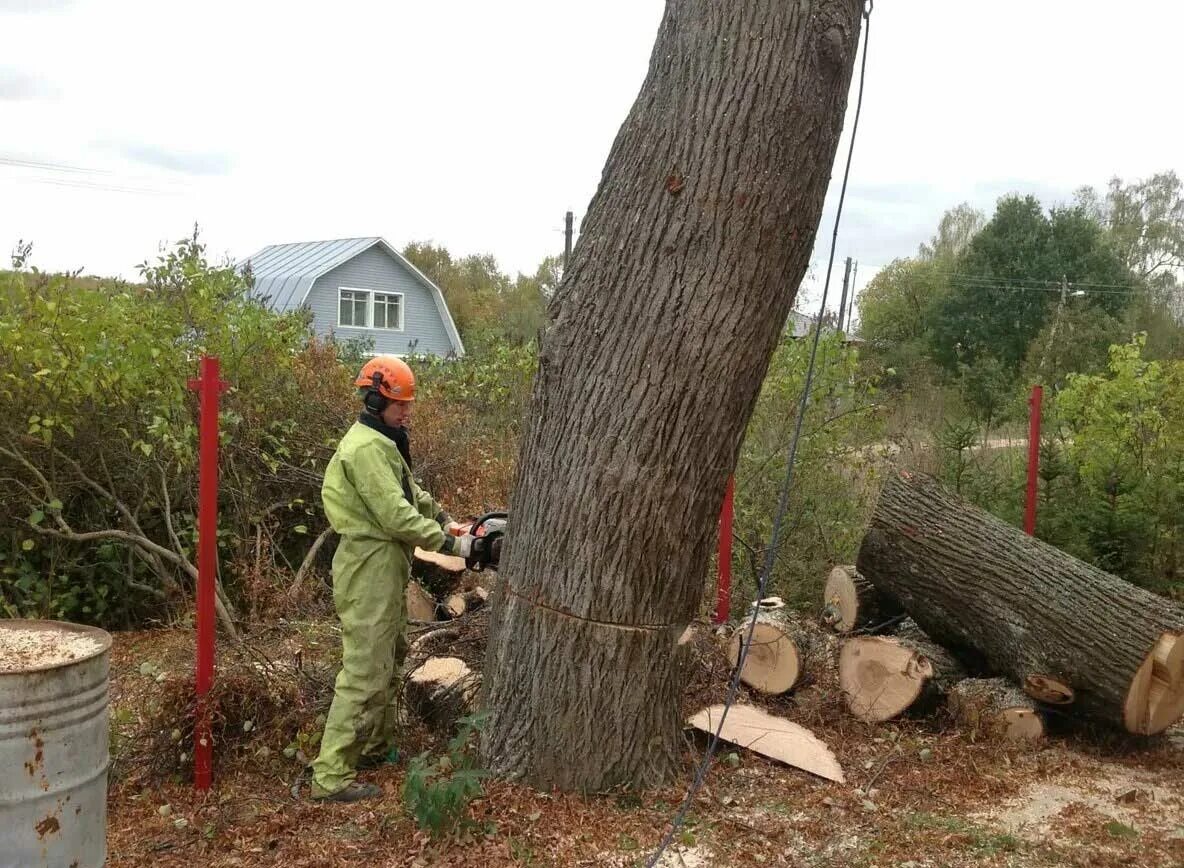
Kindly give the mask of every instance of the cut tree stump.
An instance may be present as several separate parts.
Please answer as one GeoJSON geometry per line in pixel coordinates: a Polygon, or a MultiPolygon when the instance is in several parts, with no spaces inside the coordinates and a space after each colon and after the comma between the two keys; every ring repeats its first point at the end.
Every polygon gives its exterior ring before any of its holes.
{"type": "Polygon", "coordinates": [[[965,670],[950,653],[930,639],[911,620],[905,619],[896,635],[855,637],[843,642],[839,662],[839,678],[849,709],[854,716],[865,722],[881,722],[895,717],[908,710],[929,711],[951,687],[966,676],[965,670]]]}
{"type": "Polygon", "coordinates": [[[433,596],[426,591],[418,582],[413,580],[408,583],[405,593],[406,616],[409,621],[416,622],[433,622],[437,620],[436,613],[436,602],[433,596]]]}
{"type": "Polygon", "coordinates": [[[1081,561],[1022,532],[956,496],[927,475],[905,471],[891,476],[882,492],[857,560],[858,571],[884,592],[896,597],[929,635],[963,659],[980,659],[989,671],[1008,676],[1044,701],[1057,701],[1077,715],[1117,725],[1139,735],[1165,731],[1184,711],[1184,608],[1081,561]]]}
{"type": "MultiPolygon", "coordinates": [[[[819,650],[819,640],[788,614],[783,601],[777,597],[769,597],[758,602],[757,624],[753,627],[752,640],[741,674],[741,681],[753,688],[766,694],[781,694],[793,688],[819,650]]],[[[733,667],[738,662],[742,644],[748,635],[750,614],[736,626],[728,645],[728,660],[733,667]]]]}
{"type": "Polygon", "coordinates": [[[440,597],[450,594],[461,584],[466,570],[466,561],[462,558],[437,552],[431,552],[416,546],[412,563],[412,575],[435,596],[440,597]]]}
{"type": "Polygon", "coordinates": [[[859,631],[877,633],[885,631],[897,625],[895,619],[903,615],[904,611],[899,602],[889,595],[881,592],[869,581],[858,573],[854,566],[840,564],[830,571],[824,589],[823,623],[838,634],[859,631]]]}
{"type": "Polygon", "coordinates": [[[431,657],[411,671],[404,682],[404,696],[409,709],[416,714],[438,732],[450,733],[455,727],[457,720],[473,710],[480,684],[480,676],[472,671],[464,661],[454,657],[431,657]]]}
{"type": "MultiPolygon", "coordinates": [[[[803,770],[831,781],[846,783],[843,770],[829,747],[806,728],[748,705],[734,705],[728,711],[720,733],[720,738],[736,745],[803,770]]],[[[688,721],[691,726],[705,733],[714,734],[723,713],[724,705],[714,705],[693,715],[688,721]]]]}
{"type": "Polygon", "coordinates": [[[483,587],[477,587],[473,590],[449,595],[443,603],[443,609],[450,618],[458,618],[467,612],[475,610],[486,604],[489,594],[483,587]]]}
{"type": "Polygon", "coordinates": [[[968,678],[956,683],[948,693],[948,705],[953,716],[969,734],[1011,741],[1038,740],[1044,736],[1045,729],[1043,717],[1034,701],[1015,685],[1003,678],[968,678]]]}

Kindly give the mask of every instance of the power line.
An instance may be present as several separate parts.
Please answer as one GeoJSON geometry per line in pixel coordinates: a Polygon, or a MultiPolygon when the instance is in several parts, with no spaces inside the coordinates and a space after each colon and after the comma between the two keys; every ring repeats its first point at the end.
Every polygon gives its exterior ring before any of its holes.
{"type": "Polygon", "coordinates": [[[18,182],[36,183],[62,187],[100,191],[148,195],[175,195],[177,191],[172,191],[149,188],[141,188],[122,186],[114,184],[104,184],[53,178],[17,178],[18,182]]]}
{"type": "MultiPolygon", "coordinates": [[[[1010,283],[1029,284],[1059,288],[1061,284],[1061,280],[1052,280],[1029,277],[992,277],[976,274],[938,269],[931,269],[932,273],[953,280],[988,282],[993,284],[1010,283]]],[[[1069,285],[1085,286],[1092,286],[1106,288],[1132,288],[1132,284],[1123,284],[1076,280],[1070,279],[1068,281],[1069,285]]]]}
{"type": "MultiPolygon", "coordinates": [[[[736,698],[742,671],[753,640],[759,607],[754,601],[746,635],[730,680],[721,716],[709,743],[707,751],[679,809],[671,822],[671,827],[647,862],[645,868],[653,868],[673,840],[705,779],[720,740],[720,735],[729,710],[736,698]]],[[[789,494],[792,486],[799,442],[815,369],[818,348],[823,328],[814,328],[814,336],[793,436],[789,446],[786,471],[781,488],[770,541],[757,591],[757,601],[764,598],[780,539],[783,520],[788,509],[789,494]]],[[[848,153],[836,213],[818,320],[823,319],[833,269],[839,227],[846,193],[863,98],[870,27],[870,16],[875,0],[869,0],[864,11],[864,41],[857,99],[848,153]]]]}
{"type": "Polygon", "coordinates": [[[25,168],[72,173],[111,175],[110,171],[106,170],[82,167],[69,164],[50,161],[40,161],[0,155],[0,165],[21,168],[25,168]]]}

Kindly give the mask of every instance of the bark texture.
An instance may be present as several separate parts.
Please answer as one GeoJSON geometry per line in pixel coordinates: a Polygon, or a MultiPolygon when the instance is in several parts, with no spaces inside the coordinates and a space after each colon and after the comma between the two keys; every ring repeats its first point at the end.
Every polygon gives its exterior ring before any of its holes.
{"type": "Polygon", "coordinates": [[[965,658],[981,657],[989,670],[1024,685],[1033,674],[1065,683],[1075,693],[1071,711],[1146,734],[1164,729],[1180,713],[1184,695],[1180,672],[1181,646],[1172,639],[1184,630],[1184,609],[1026,535],[953,494],[923,474],[900,472],[887,481],[858,556],[858,570],[878,587],[896,597],[931,638],[965,658]],[[1140,707],[1127,708],[1128,694],[1139,672],[1150,689],[1140,707]]]}
{"type": "Polygon", "coordinates": [[[842,123],[861,20],[860,0],[668,0],[642,90],[614,142],[562,285],[549,309],[512,503],[513,522],[493,599],[484,704],[490,715],[483,737],[485,761],[494,773],[575,791],[662,784],[677,772],[680,746],[678,639],[697,611],[724,488],[768,364],[809,260],[842,123]]]}

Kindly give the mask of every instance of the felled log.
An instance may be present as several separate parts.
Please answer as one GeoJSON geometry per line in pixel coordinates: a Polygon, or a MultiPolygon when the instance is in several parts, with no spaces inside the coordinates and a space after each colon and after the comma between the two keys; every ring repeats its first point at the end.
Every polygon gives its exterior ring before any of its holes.
{"type": "Polygon", "coordinates": [[[1003,678],[969,678],[958,682],[949,691],[948,706],[954,717],[969,734],[1011,741],[1038,740],[1044,736],[1044,721],[1036,703],[1015,685],[1003,678]]]}
{"type": "MultiPolygon", "coordinates": [[[[752,632],[752,639],[740,677],[744,683],[763,693],[778,694],[786,692],[796,685],[811,662],[821,651],[819,639],[801,624],[789,616],[782,600],[777,597],[770,597],[757,602],[757,620],[752,632]]],[[[737,625],[728,645],[728,657],[731,665],[735,666],[739,659],[742,645],[749,635],[751,609],[748,618],[737,625]]]]}
{"type": "Polygon", "coordinates": [[[457,719],[472,712],[480,684],[480,676],[472,671],[464,661],[454,657],[432,657],[410,671],[404,682],[404,697],[409,709],[436,730],[442,732],[451,732],[455,727],[457,719]]]}
{"type": "Polygon", "coordinates": [[[931,709],[952,686],[966,676],[965,670],[949,652],[932,641],[910,620],[906,620],[894,636],[863,636],[851,638],[842,644],[839,661],[839,680],[849,709],[854,716],[866,722],[878,722],[894,718],[907,710],[924,711],[931,709]]]}
{"type": "Polygon", "coordinates": [[[891,476],[882,492],[857,560],[858,570],[879,589],[897,598],[928,635],[960,656],[979,655],[992,672],[1007,675],[1046,702],[1049,697],[1081,716],[1113,724],[1140,735],[1162,732],[1184,713],[1184,608],[1082,562],[1024,533],[965,501],[922,474],[903,472],[891,476]]]}
{"type": "Polygon", "coordinates": [[[447,597],[442,605],[443,612],[447,617],[457,618],[486,604],[489,594],[485,588],[479,586],[469,591],[451,594],[447,597]]]}
{"type": "Polygon", "coordinates": [[[413,622],[432,622],[436,620],[436,599],[429,593],[415,580],[408,582],[405,592],[406,618],[413,622]]]}
{"type": "Polygon", "coordinates": [[[840,634],[856,631],[881,632],[895,626],[895,619],[905,612],[896,600],[889,595],[881,592],[852,566],[840,565],[834,567],[828,575],[824,590],[823,623],[835,632],[840,634]]]}

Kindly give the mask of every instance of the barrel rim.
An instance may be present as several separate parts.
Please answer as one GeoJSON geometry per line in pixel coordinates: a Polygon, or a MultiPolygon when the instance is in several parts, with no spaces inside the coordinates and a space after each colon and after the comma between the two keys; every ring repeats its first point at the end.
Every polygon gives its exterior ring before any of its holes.
{"type": "Polygon", "coordinates": [[[36,629],[48,629],[55,628],[68,633],[89,635],[100,643],[100,647],[90,654],[65,661],[43,664],[15,670],[0,670],[0,678],[11,676],[20,676],[78,665],[92,660],[108,653],[112,646],[112,635],[99,627],[49,619],[23,619],[1,618],[0,623],[0,630],[10,627],[36,629]]]}

